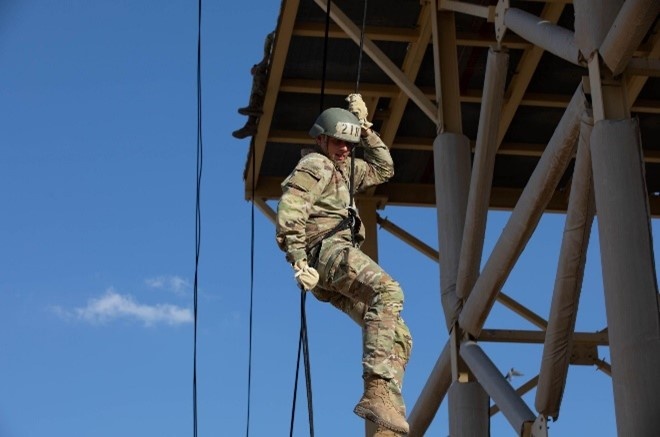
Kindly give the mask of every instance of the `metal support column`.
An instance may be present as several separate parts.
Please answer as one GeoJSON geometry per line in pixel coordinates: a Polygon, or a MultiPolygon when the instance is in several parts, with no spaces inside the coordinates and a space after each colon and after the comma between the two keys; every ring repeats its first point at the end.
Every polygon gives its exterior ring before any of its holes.
{"type": "Polygon", "coordinates": [[[611,0],[597,7],[591,2],[579,0],[575,3],[576,11],[576,25],[597,50],[589,54],[589,78],[595,123],[591,137],[591,151],[608,329],[612,365],[611,370],[618,435],[657,435],[660,425],[660,416],[657,412],[660,401],[660,380],[656,377],[660,364],[660,317],[645,172],[638,121],[631,118],[625,83],[617,73],[625,67],[642,35],[647,31],[658,12],[658,1],[631,0],[624,2],[611,0]],[[620,23],[630,23],[622,28],[620,23]]]}
{"type": "Polygon", "coordinates": [[[638,124],[634,119],[602,120],[596,123],[592,135],[592,152],[594,183],[600,240],[602,269],[612,362],[612,375],[618,435],[622,436],[643,435],[657,435],[660,425],[658,406],[660,402],[660,380],[657,373],[660,368],[660,319],[649,213],[638,124]]]}

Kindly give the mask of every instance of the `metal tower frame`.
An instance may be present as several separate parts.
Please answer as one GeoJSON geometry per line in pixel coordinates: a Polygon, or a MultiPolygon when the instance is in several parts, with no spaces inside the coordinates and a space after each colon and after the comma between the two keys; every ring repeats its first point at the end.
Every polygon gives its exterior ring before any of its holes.
{"type": "MultiPolygon", "coordinates": [[[[653,206],[645,180],[645,159],[638,120],[630,112],[648,77],[660,77],[660,36],[654,31],[660,11],[658,0],[547,1],[540,17],[510,5],[508,0],[485,2],[430,0],[421,2],[418,39],[410,45],[402,66],[396,64],[367,36],[363,51],[397,87],[389,92],[389,117],[400,120],[408,101],[437,128],[432,146],[439,252],[376,213],[389,199],[373,191],[357,199],[368,232],[375,236],[378,225],[440,263],[442,307],[450,336],[409,415],[410,436],[423,436],[444,399],[448,398],[451,437],[488,435],[490,415],[500,410],[520,436],[547,436],[547,420],[558,416],[570,364],[593,364],[612,376],[618,436],[655,435],[660,428],[660,377],[660,311],[650,223],[653,206]],[[491,181],[505,135],[543,51],[585,71],[546,146],[535,154],[539,159],[521,192],[505,202],[512,214],[480,272],[487,212],[497,204],[491,181]],[[542,318],[500,291],[543,215],[555,203],[557,187],[570,164],[574,164],[565,205],[565,226],[548,321],[542,318]],[[463,134],[462,101],[456,45],[455,17],[458,13],[484,20],[493,26],[496,40],[489,41],[476,138],[463,134]],[[574,332],[591,227],[597,213],[608,329],[595,333],[574,332]],[[543,354],[538,375],[516,390],[502,375],[479,344],[486,341],[543,343],[543,354]],[[538,327],[536,331],[485,330],[483,325],[496,299],[538,327]],[[430,95],[414,83],[429,44],[433,53],[434,88],[430,95]],[[506,86],[510,60],[508,48],[522,44],[528,48],[517,66],[518,75],[506,86]],[[574,32],[556,24],[566,5],[572,3],[575,13],[574,32]],[[610,346],[612,365],[597,358],[596,346],[610,346]],[[535,414],[521,396],[536,385],[535,414]],[[639,46],[646,38],[652,48],[640,53],[639,46]],[[488,409],[489,397],[497,406],[488,409]]],[[[245,168],[246,195],[273,221],[275,214],[265,201],[280,196],[262,175],[252,175],[252,159],[261,168],[267,143],[277,136],[270,124],[278,95],[275,91],[264,94],[263,111],[245,168]]],[[[267,89],[279,91],[299,1],[283,1],[267,89]]],[[[332,32],[359,43],[359,27],[334,3],[331,8],[332,32]]],[[[384,124],[381,134],[386,144],[406,143],[397,136],[398,122],[384,124]]],[[[364,91],[374,113],[382,89],[372,91],[364,91]]],[[[372,237],[363,249],[377,260],[377,240],[372,237]]],[[[331,82],[332,93],[343,94],[342,85],[331,82]]],[[[327,0],[313,0],[325,12],[327,0]]],[[[368,425],[366,435],[376,435],[368,425]]],[[[298,27],[297,32],[315,32],[298,27]]]]}

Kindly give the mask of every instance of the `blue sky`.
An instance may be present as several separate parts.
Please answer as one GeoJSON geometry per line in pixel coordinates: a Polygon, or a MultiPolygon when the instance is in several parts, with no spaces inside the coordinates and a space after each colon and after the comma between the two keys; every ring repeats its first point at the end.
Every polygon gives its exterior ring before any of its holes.
{"type": "MultiPolygon", "coordinates": [[[[0,225],[0,437],[40,437],[173,436],[192,435],[192,286],[194,274],[197,2],[5,0],[0,6],[0,225]]],[[[264,36],[276,27],[279,1],[203,2],[203,101],[204,169],[202,185],[202,235],[199,288],[197,389],[199,436],[245,435],[247,417],[248,332],[250,309],[251,204],[244,199],[242,176],[249,140],[235,140],[230,134],[246,121],[235,110],[247,104],[251,81],[250,67],[261,59],[264,36]]],[[[299,324],[299,296],[289,268],[274,242],[274,226],[256,209],[255,214],[252,386],[250,436],[288,435],[299,324]]],[[[307,304],[316,436],[363,435],[363,423],[351,412],[361,393],[360,332],[348,318],[311,298],[307,304]]],[[[379,234],[381,265],[401,283],[407,295],[404,317],[410,326],[415,344],[403,392],[411,409],[447,339],[439,301],[437,264],[382,230],[379,234]]],[[[551,435],[615,435],[611,380],[593,367],[572,367],[559,421],[551,424],[551,435]]],[[[563,223],[562,215],[547,215],[503,290],[547,318],[563,223]]],[[[596,232],[594,227],[577,330],[593,332],[606,327],[596,232]]],[[[503,372],[513,367],[525,374],[513,382],[519,385],[538,373],[540,346],[483,346],[503,372]]],[[[379,213],[436,248],[435,210],[390,207],[379,213]]],[[[533,329],[517,316],[496,304],[485,327],[533,329]]],[[[490,216],[485,252],[490,251],[508,215],[499,211],[490,216]]],[[[295,435],[307,435],[306,402],[300,385],[295,435]]],[[[427,435],[447,436],[446,406],[442,407],[427,435]]],[[[493,436],[515,435],[501,413],[492,419],[493,436]]],[[[609,361],[609,351],[602,347],[598,353],[609,361]]],[[[533,391],[525,399],[533,409],[533,391]]]]}

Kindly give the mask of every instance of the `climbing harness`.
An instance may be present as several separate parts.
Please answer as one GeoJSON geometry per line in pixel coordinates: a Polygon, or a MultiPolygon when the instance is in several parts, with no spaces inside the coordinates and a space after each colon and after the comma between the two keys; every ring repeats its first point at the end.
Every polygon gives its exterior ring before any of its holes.
{"type": "Polygon", "coordinates": [[[318,259],[323,241],[341,231],[347,229],[352,228],[355,221],[354,212],[353,214],[349,213],[349,215],[343,219],[333,228],[327,232],[312,245],[307,249],[308,265],[314,268],[317,268],[318,259]]]}

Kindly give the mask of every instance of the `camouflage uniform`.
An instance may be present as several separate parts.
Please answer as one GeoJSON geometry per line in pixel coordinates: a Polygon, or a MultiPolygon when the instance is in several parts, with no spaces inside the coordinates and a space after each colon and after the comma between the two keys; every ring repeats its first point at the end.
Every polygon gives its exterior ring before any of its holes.
{"type": "MultiPolygon", "coordinates": [[[[320,277],[318,285],[312,292],[320,301],[328,302],[348,315],[363,328],[363,376],[376,375],[389,381],[390,388],[400,394],[404,370],[412,347],[412,340],[408,329],[400,316],[404,299],[401,287],[373,260],[352,244],[351,229],[344,229],[325,239],[324,235],[348,216],[351,159],[336,164],[318,149],[303,151],[303,156],[294,170],[282,184],[283,193],[277,210],[277,242],[291,264],[306,258],[318,271],[320,277]],[[310,249],[320,243],[318,256],[309,256],[310,249]]],[[[361,142],[364,147],[364,159],[356,159],[354,165],[354,185],[357,192],[384,182],[393,176],[393,163],[388,149],[377,134],[371,133],[361,142]]],[[[364,231],[361,226],[355,237],[357,247],[364,239],[364,231]]],[[[405,411],[400,395],[400,410],[405,411]]]]}

